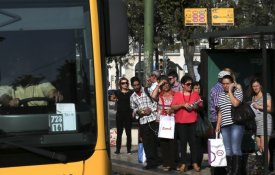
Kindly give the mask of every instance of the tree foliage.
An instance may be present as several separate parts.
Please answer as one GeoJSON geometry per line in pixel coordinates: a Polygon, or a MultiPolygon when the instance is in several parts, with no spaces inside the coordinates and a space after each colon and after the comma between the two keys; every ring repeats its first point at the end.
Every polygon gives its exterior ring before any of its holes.
{"type": "MultiPolygon", "coordinates": [[[[194,1],[186,0],[155,0],[154,13],[154,48],[159,51],[167,49],[173,49],[176,41],[180,41],[183,47],[185,60],[187,64],[189,74],[194,78],[193,67],[193,62],[194,46],[200,42],[200,40],[191,40],[190,35],[194,33],[199,33],[208,31],[223,30],[227,30],[231,28],[244,28],[249,26],[270,25],[274,25],[275,19],[274,11],[275,11],[275,0],[230,0],[226,1],[216,0],[192,0],[194,1]],[[232,7],[235,11],[235,26],[231,27],[226,27],[224,26],[218,27],[184,26],[184,17],[183,13],[185,8],[207,8],[209,9],[215,7],[232,7]]],[[[143,0],[127,0],[128,6],[129,28],[131,38],[133,42],[144,42],[144,37],[143,39],[144,31],[143,0]]],[[[227,40],[221,40],[222,44],[218,45],[217,48],[257,48],[259,45],[257,40],[253,39],[239,40],[241,39],[229,39],[227,40]]]]}

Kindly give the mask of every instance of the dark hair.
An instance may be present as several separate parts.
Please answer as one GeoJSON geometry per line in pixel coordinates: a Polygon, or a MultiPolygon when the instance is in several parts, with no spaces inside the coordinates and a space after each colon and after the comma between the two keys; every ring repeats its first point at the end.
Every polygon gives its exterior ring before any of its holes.
{"type": "Polygon", "coordinates": [[[181,84],[184,84],[188,81],[192,81],[193,83],[193,79],[188,75],[184,75],[181,79],[181,84]]]}
{"type": "Polygon", "coordinates": [[[194,81],[193,86],[200,86],[200,83],[199,82],[195,82],[194,81]]]}
{"type": "Polygon", "coordinates": [[[224,76],[223,76],[222,80],[227,79],[229,79],[231,82],[232,84],[234,81],[234,80],[232,76],[230,75],[226,75],[224,76]]]}
{"type": "Polygon", "coordinates": [[[133,77],[130,79],[131,85],[136,81],[138,81],[140,84],[140,79],[139,78],[134,76],[135,77],[133,77]]]}
{"type": "Polygon", "coordinates": [[[167,76],[165,75],[161,75],[158,79],[159,81],[164,80],[168,81],[169,83],[168,79],[169,80],[167,76]]]}
{"type": "Polygon", "coordinates": [[[178,75],[176,71],[170,71],[167,76],[171,76],[176,77],[177,81],[178,79],[178,75]]]}
{"type": "MultiPolygon", "coordinates": [[[[166,80],[169,86],[170,87],[172,86],[169,84],[169,80],[167,76],[165,75],[161,75],[158,79],[159,81],[166,80]]],[[[161,86],[161,90],[162,88],[164,86],[161,86]]]]}

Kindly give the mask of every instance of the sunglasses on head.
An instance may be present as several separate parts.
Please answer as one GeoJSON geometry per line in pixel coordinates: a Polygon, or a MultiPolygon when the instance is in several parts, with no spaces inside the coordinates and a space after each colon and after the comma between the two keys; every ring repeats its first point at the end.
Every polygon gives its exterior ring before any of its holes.
{"type": "Polygon", "coordinates": [[[128,86],[128,82],[121,82],[120,84],[122,85],[127,84],[128,86]]]}

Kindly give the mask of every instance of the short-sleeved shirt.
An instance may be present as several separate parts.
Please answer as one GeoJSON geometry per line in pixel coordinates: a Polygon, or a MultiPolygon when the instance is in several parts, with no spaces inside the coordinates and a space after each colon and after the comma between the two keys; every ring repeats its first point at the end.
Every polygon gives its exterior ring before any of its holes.
{"type": "MultiPolygon", "coordinates": [[[[175,112],[175,122],[178,123],[193,123],[197,121],[197,115],[198,117],[197,111],[194,110],[190,111],[185,110],[187,109],[182,108],[176,111],[175,112]]],[[[176,105],[184,104],[187,103],[191,104],[197,101],[201,98],[197,92],[193,92],[189,95],[187,96],[182,93],[184,92],[176,92],[172,101],[171,106],[176,105]]]]}
{"type": "MultiPolygon", "coordinates": [[[[220,93],[218,101],[218,107],[221,112],[221,126],[223,127],[229,125],[234,124],[233,119],[232,121],[231,111],[232,103],[231,103],[229,95],[223,91],[223,92],[220,93]]],[[[240,89],[236,89],[233,94],[241,103],[243,100],[243,93],[240,89]]]]}
{"type": "MultiPolygon", "coordinates": [[[[19,86],[14,89],[10,86],[5,86],[5,90],[1,89],[1,92],[4,91],[10,96],[13,98],[26,99],[26,98],[39,97],[48,97],[48,95],[50,91],[55,89],[55,87],[50,83],[48,82],[44,82],[46,83],[42,83],[35,85],[30,85],[25,87],[19,86]]],[[[47,102],[43,101],[30,101],[32,102],[28,102],[28,106],[43,106],[47,105],[47,102]]]]}

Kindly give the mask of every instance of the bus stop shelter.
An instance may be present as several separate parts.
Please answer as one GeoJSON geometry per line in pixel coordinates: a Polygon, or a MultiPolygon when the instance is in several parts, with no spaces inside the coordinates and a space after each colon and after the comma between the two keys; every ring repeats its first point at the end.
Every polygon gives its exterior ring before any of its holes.
{"type": "MultiPolygon", "coordinates": [[[[259,39],[260,41],[261,52],[262,62],[262,66],[263,86],[263,103],[264,111],[263,109],[264,125],[264,150],[268,149],[267,134],[267,99],[266,94],[268,83],[267,85],[268,80],[267,79],[268,75],[267,62],[267,48],[266,46],[267,42],[273,42],[274,44],[275,38],[275,25],[271,25],[273,26],[251,26],[253,27],[239,29],[239,28],[229,30],[200,33],[194,33],[191,35],[191,39],[208,39],[210,48],[215,50],[215,42],[214,44],[215,39],[237,38],[248,38],[259,39]]],[[[264,175],[268,174],[268,154],[265,150],[264,155],[264,175]]],[[[271,48],[272,50],[272,45],[271,48]]],[[[273,48],[274,50],[274,45],[273,48]]]]}

